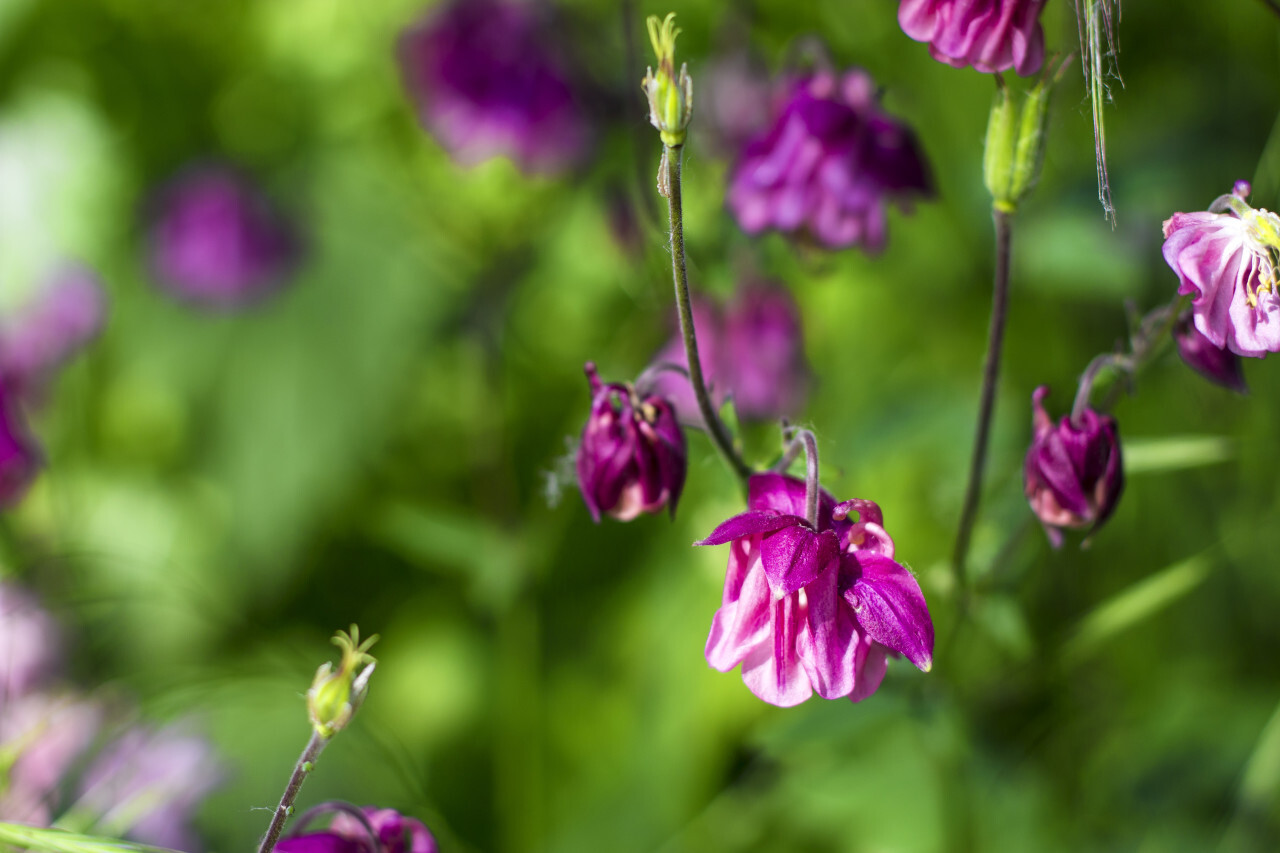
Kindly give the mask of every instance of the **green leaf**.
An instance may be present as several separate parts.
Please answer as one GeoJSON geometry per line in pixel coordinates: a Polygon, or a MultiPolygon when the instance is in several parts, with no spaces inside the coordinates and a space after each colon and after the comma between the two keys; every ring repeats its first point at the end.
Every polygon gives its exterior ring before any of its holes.
{"type": "Polygon", "coordinates": [[[121,853],[126,850],[135,853],[174,853],[168,849],[138,844],[115,839],[83,835],[55,829],[45,829],[4,822],[0,822],[0,843],[21,849],[52,851],[56,853],[121,853]]]}
{"type": "Polygon", "coordinates": [[[1235,454],[1235,449],[1231,440],[1226,437],[1187,435],[1150,439],[1126,440],[1123,447],[1124,466],[1126,475],[1154,472],[1165,472],[1219,463],[1231,459],[1235,454]]]}

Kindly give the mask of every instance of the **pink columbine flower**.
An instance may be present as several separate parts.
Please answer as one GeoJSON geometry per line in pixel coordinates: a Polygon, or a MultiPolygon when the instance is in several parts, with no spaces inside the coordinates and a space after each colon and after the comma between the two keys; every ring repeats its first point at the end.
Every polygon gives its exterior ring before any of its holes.
{"type": "Polygon", "coordinates": [[[437,853],[438,848],[433,836],[422,822],[405,816],[394,810],[366,807],[360,810],[369,823],[368,828],[356,817],[341,811],[336,812],[328,830],[292,836],[281,840],[275,848],[280,853],[437,853]],[[376,846],[370,835],[370,828],[376,836],[376,846]]]}
{"type": "MultiPolygon", "coordinates": [[[[724,309],[708,301],[694,302],[694,322],[704,376],[717,407],[731,397],[738,417],[744,420],[774,420],[786,416],[796,416],[803,407],[809,384],[809,372],[804,355],[802,330],[798,306],[786,288],[760,280],[743,285],[724,309]]],[[[656,370],[649,389],[671,400],[682,423],[701,426],[702,419],[688,378],[678,372],[656,370]]],[[[688,368],[682,337],[677,333],[652,360],[656,368],[665,363],[688,368]]]]}
{"type": "Polygon", "coordinates": [[[981,72],[998,72],[1010,69],[1023,76],[1035,74],[1042,67],[1044,56],[1044,37],[1039,18],[1046,0],[902,0],[898,15],[901,28],[913,40],[929,43],[931,56],[956,68],[970,66],[981,72]]]}
{"type": "Polygon", "coordinates": [[[1208,381],[1239,393],[1247,393],[1247,385],[1244,377],[1242,358],[1224,347],[1216,346],[1195,327],[1189,314],[1179,318],[1173,332],[1179,355],[1185,363],[1208,381]]]}
{"type": "Polygon", "coordinates": [[[4,379],[0,377],[0,508],[11,507],[21,500],[40,469],[43,459],[39,446],[28,430],[17,395],[4,379]]]}
{"type": "Polygon", "coordinates": [[[165,289],[180,300],[211,308],[234,309],[249,305],[276,291],[293,274],[301,255],[301,242],[292,224],[285,219],[259,187],[238,171],[220,164],[188,170],[162,189],[153,203],[149,237],[149,254],[152,273],[165,289]]]}
{"type": "Polygon", "coordinates": [[[601,383],[594,364],[588,363],[585,368],[592,391],[591,411],[577,451],[576,467],[580,489],[592,517],[598,522],[602,512],[626,522],[643,513],[658,512],[665,504],[673,515],[685,481],[687,458],[685,439],[671,403],[655,393],[641,397],[631,385],[623,383],[601,383]]]}
{"type": "Polygon", "coordinates": [[[1245,202],[1251,189],[1247,181],[1238,181],[1231,195],[1219,196],[1206,212],[1176,213],[1164,223],[1163,257],[1180,279],[1179,294],[1191,295],[1194,325],[1214,346],[1225,348],[1241,356],[1261,357],[1267,353],[1280,351],[1280,299],[1276,286],[1276,261],[1280,246],[1280,217],[1264,209],[1254,209],[1245,202]]]}
{"type": "Polygon", "coordinates": [[[400,36],[399,57],[405,83],[417,107],[422,124],[457,162],[469,166],[497,156],[507,156],[528,173],[560,173],[582,161],[590,144],[590,130],[551,30],[539,17],[536,4],[489,0],[454,0],[432,10],[400,36]]]}
{"type": "Polygon", "coordinates": [[[1077,417],[1065,416],[1055,425],[1043,407],[1043,400],[1050,394],[1048,386],[1039,386],[1033,394],[1033,440],[1024,462],[1024,490],[1033,511],[1040,520],[1051,543],[1056,548],[1063,543],[1062,529],[1097,529],[1114,512],[1124,486],[1123,467],[1116,420],[1086,407],[1077,417]]]}
{"type": "Polygon", "coordinates": [[[832,250],[858,245],[871,252],[881,249],[886,241],[887,207],[891,200],[906,208],[912,198],[933,195],[929,170],[914,134],[903,124],[880,110],[874,82],[866,72],[855,68],[841,76],[825,71],[798,78],[770,128],[747,143],[731,172],[727,203],[742,228],[752,235],[770,229],[809,238],[832,250]]]}
{"type": "Polygon", "coordinates": [[[881,509],[871,501],[851,500],[838,505],[828,493],[821,491],[816,529],[805,520],[806,485],[782,474],[766,473],[750,477],[748,511],[726,521],[697,545],[731,544],[722,605],[715,615],[705,651],[708,664],[724,673],[741,664],[743,680],[757,697],[784,708],[803,702],[816,692],[825,699],[847,697],[856,702],[873,694],[884,677],[888,653],[900,653],[923,671],[931,669],[934,629],[923,594],[911,572],[894,561],[894,543],[883,527],[881,509]],[[853,511],[860,517],[855,524],[846,517],[853,511]]]}
{"type": "Polygon", "coordinates": [[[78,266],[68,266],[58,270],[33,301],[0,323],[0,375],[22,396],[29,400],[41,395],[44,387],[58,369],[98,335],[102,328],[106,313],[106,297],[99,279],[91,270],[78,266]]]}

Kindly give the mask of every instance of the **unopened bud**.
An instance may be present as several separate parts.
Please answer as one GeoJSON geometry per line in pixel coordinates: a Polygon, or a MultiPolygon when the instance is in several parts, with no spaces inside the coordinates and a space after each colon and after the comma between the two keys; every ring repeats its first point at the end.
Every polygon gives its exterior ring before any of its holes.
{"type": "Polygon", "coordinates": [[[1011,96],[999,78],[997,98],[990,115],[984,154],[984,181],[998,210],[1008,213],[1015,211],[1020,202],[1034,189],[1041,172],[1047,135],[1048,111],[1050,96],[1066,65],[1065,61],[1049,71],[1025,94],[1020,112],[1014,109],[1011,96]]]}
{"type": "Polygon", "coordinates": [[[687,70],[687,65],[681,65],[678,77],[675,71],[675,41],[680,31],[674,24],[675,13],[669,13],[663,21],[652,15],[647,20],[648,31],[658,64],[657,71],[649,68],[642,84],[650,109],[650,121],[659,132],[665,146],[676,147],[683,144],[692,112],[692,82],[687,70]]]}
{"type": "Polygon", "coordinates": [[[329,661],[322,665],[317,671],[307,695],[308,712],[314,730],[323,738],[329,738],[346,726],[363,699],[376,662],[367,650],[378,640],[376,634],[361,642],[358,626],[352,624],[350,633],[339,631],[332,640],[341,649],[342,655],[336,672],[329,661]]]}

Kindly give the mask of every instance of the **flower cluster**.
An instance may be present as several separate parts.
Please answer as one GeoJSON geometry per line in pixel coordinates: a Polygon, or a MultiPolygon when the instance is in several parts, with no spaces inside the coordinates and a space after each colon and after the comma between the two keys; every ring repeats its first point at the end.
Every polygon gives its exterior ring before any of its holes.
{"type": "Polygon", "coordinates": [[[854,69],[840,75],[824,71],[798,77],[769,128],[746,143],[732,170],[726,203],[743,229],[752,235],[771,229],[808,238],[831,250],[858,245],[871,252],[881,249],[886,241],[888,204],[891,200],[905,207],[915,197],[930,197],[933,192],[929,170],[913,132],[880,109],[874,81],[865,71],[854,69]]]}
{"type": "Polygon", "coordinates": [[[723,672],[741,665],[743,680],[757,697],[781,707],[797,705],[816,693],[827,699],[846,697],[858,702],[874,693],[883,678],[889,653],[901,654],[924,672],[931,668],[935,632],[922,592],[912,573],[894,560],[894,541],[884,529],[880,508],[871,501],[853,500],[838,504],[825,490],[820,493],[815,524],[806,518],[807,483],[780,474],[766,473],[750,477],[748,511],[726,521],[697,545],[732,543],[722,605],[715,615],[706,647],[707,663],[723,672]],[[847,520],[852,512],[859,514],[857,523],[847,520]]]}

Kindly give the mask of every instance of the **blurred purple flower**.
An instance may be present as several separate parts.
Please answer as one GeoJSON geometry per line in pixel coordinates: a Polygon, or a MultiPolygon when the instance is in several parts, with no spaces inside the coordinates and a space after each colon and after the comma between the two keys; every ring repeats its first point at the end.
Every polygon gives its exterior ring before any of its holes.
{"type": "Polygon", "coordinates": [[[535,4],[484,0],[456,0],[433,10],[402,34],[398,51],[403,75],[423,125],[459,164],[472,165],[496,156],[508,156],[527,173],[556,173],[580,163],[590,145],[590,128],[578,102],[551,28],[539,20],[535,4]]]}
{"type": "Polygon", "coordinates": [[[281,840],[275,848],[280,853],[437,853],[438,848],[434,838],[422,822],[402,815],[393,809],[378,809],[374,807],[366,807],[361,810],[377,837],[377,850],[373,849],[368,828],[357,818],[340,811],[336,813],[328,830],[289,837],[281,840]]]}
{"type": "Polygon", "coordinates": [[[803,481],[768,472],[750,477],[748,511],[726,521],[697,545],[731,544],[722,606],[715,615],[705,651],[708,664],[724,673],[741,664],[743,680],[756,696],[783,708],[805,702],[815,691],[825,699],[845,697],[858,702],[874,693],[884,676],[889,652],[902,654],[923,671],[931,669],[934,631],[925,599],[912,573],[894,561],[894,543],[882,526],[882,512],[872,501],[852,500],[838,505],[826,491],[820,493],[817,529],[804,520],[806,493],[803,481]],[[857,523],[846,520],[850,511],[859,513],[857,523]]]}
{"type": "Polygon", "coordinates": [[[48,680],[60,661],[60,636],[55,622],[30,593],[10,582],[0,582],[0,708],[6,707],[8,702],[24,695],[48,680]]]}
{"type": "Polygon", "coordinates": [[[998,72],[1010,69],[1023,76],[1035,74],[1042,67],[1044,55],[1044,37],[1039,18],[1046,0],[902,0],[898,15],[901,28],[913,40],[929,43],[931,56],[956,68],[970,66],[981,72],[998,72]]]}
{"type": "Polygon", "coordinates": [[[7,785],[0,794],[0,819],[36,825],[48,825],[55,815],[65,778],[98,736],[103,711],[95,704],[81,699],[32,693],[13,700],[7,697],[0,704],[0,751],[14,759],[7,773],[7,785]]]}
{"type": "Polygon", "coordinates": [[[0,508],[10,507],[21,500],[42,465],[42,454],[37,443],[28,431],[17,396],[6,382],[0,377],[0,508]]]}
{"type": "Polygon", "coordinates": [[[206,795],[220,782],[222,771],[208,742],[175,726],[157,730],[135,727],[114,741],[91,763],[80,782],[80,797],[74,808],[96,816],[96,828],[109,834],[125,836],[147,844],[191,851],[199,845],[189,825],[194,811],[206,795]]]}
{"type": "Polygon", "coordinates": [[[1280,350],[1280,296],[1277,292],[1275,258],[1280,249],[1280,217],[1263,209],[1252,209],[1245,200],[1251,191],[1247,181],[1238,181],[1232,194],[1218,197],[1207,212],[1176,213],[1164,223],[1163,257],[1180,278],[1179,294],[1191,295],[1194,326],[1216,347],[1225,348],[1241,356],[1259,357],[1280,350]]]}
{"type": "Polygon", "coordinates": [[[227,309],[242,307],[275,291],[294,271],[301,255],[301,243],[293,226],[285,220],[259,188],[233,168],[215,165],[192,169],[173,180],[155,199],[149,234],[150,267],[157,280],[174,296],[198,305],[227,309]]]}
{"type": "Polygon", "coordinates": [[[1186,364],[1210,382],[1240,393],[1247,393],[1241,358],[1223,347],[1216,346],[1193,325],[1190,315],[1180,317],[1173,331],[1179,354],[1186,364]]]}
{"type": "Polygon", "coordinates": [[[30,304],[0,324],[0,376],[14,388],[16,393],[29,400],[38,396],[57,369],[97,336],[105,322],[106,296],[98,278],[91,270],[78,266],[67,266],[58,271],[30,304]]]}
{"type": "Polygon", "coordinates": [[[1040,520],[1054,548],[1063,544],[1063,528],[1096,530],[1114,511],[1124,487],[1124,475],[1117,425],[1113,418],[1085,408],[1077,421],[1066,415],[1055,425],[1044,409],[1043,402],[1050,392],[1048,386],[1039,386],[1033,394],[1033,417],[1034,435],[1024,463],[1024,490],[1033,511],[1040,520]]]}
{"type": "Polygon", "coordinates": [[[741,150],[751,138],[769,125],[775,95],[774,86],[765,67],[744,50],[713,60],[699,76],[698,119],[693,126],[697,134],[705,135],[711,145],[719,154],[732,155],[741,150]]]}
{"type": "Polygon", "coordinates": [[[591,412],[578,447],[576,465],[579,485],[585,502],[594,520],[599,521],[602,512],[627,522],[642,513],[657,512],[666,504],[673,516],[685,481],[687,457],[685,439],[669,400],[653,394],[640,398],[633,387],[623,383],[602,384],[593,363],[588,363],[585,368],[592,390],[591,412]]]}
{"type": "MultiPolygon", "coordinates": [[[[797,414],[804,404],[810,375],[804,357],[803,338],[798,307],[786,288],[758,280],[742,286],[724,311],[709,302],[694,302],[694,322],[704,375],[717,407],[731,396],[738,416],[744,420],[768,420],[797,414]]],[[[671,400],[682,423],[701,426],[702,419],[688,378],[679,372],[658,371],[647,387],[671,400]]],[[[653,365],[670,364],[688,368],[682,338],[678,333],[654,358],[653,365]]]]}
{"type": "Polygon", "coordinates": [[[753,235],[769,229],[808,236],[830,250],[859,245],[871,253],[882,248],[886,239],[886,207],[891,200],[906,208],[913,197],[930,197],[933,193],[928,167],[913,132],[904,125],[880,110],[873,80],[866,72],[856,68],[840,76],[824,71],[800,78],[792,85],[791,94],[770,128],[747,143],[731,172],[727,203],[743,230],[753,235]]]}

